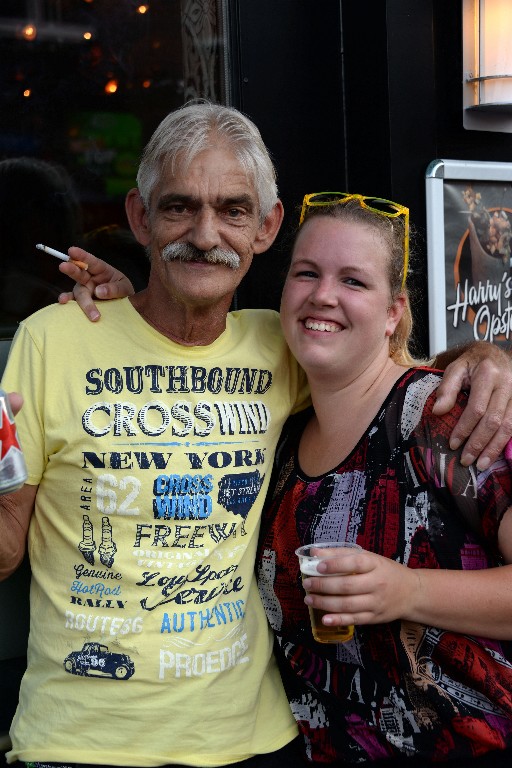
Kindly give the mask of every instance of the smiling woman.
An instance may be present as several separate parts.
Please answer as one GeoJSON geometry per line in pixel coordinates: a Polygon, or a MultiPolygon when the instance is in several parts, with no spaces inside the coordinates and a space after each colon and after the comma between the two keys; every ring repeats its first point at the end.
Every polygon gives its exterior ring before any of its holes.
{"type": "Polygon", "coordinates": [[[450,449],[450,427],[466,405],[467,395],[462,393],[449,416],[432,415],[441,375],[437,370],[413,364],[408,349],[410,325],[404,263],[404,229],[398,221],[365,207],[362,196],[346,196],[345,200],[308,209],[295,241],[281,304],[281,322],[287,342],[309,379],[313,408],[290,419],[279,448],[275,487],[263,523],[257,576],[267,615],[277,637],[276,651],[289,701],[303,736],[305,753],[312,763],[402,765],[423,768],[439,759],[456,768],[465,767],[468,754],[484,767],[507,765],[512,756],[512,685],[510,644],[512,624],[504,619],[512,610],[510,527],[512,520],[512,473],[502,457],[481,474],[461,464],[461,451],[450,449]],[[357,543],[362,551],[344,549],[318,567],[319,574],[301,580],[296,550],[304,544],[326,541],[357,543]],[[355,625],[354,636],[345,643],[318,643],[312,634],[308,609],[327,613],[322,620],[327,627],[355,625]],[[493,682],[497,675],[502,681],[499,692],[493,682]]]}
{"type": "MultiPolygon", "coordinates": [[[[409,365],[415,362],[407,348],[412,324],[408,296],[404,281],[405,269],[404,253],[408,252],[408,237],[407,220],[393,219],[362,206],[360,200],[348,195],[341,205],[339,201],[327,206],[323,203],[303,209],[302,220],[306,219],[298,231],[281,302],[281,321],[288,344],[303,366],[307,363],[304,355],[311,355],[316,362],[309,374],[322,379],[330,372],[336,377],[337,387],[345,380],[352,381],[362,371],[371,376],[379,362],[389,368],[392,362],[409,365]],[[334,356],[332,344],[338,344],[340,356],[334,356]],[[323,354],[326,367],[319,366],[323,354]],[[380,327],[376,322],[378,316],[381,320],[380,327]]],[[[406,212],[406,208],[399,206],[401,211],[406,212]]]]}

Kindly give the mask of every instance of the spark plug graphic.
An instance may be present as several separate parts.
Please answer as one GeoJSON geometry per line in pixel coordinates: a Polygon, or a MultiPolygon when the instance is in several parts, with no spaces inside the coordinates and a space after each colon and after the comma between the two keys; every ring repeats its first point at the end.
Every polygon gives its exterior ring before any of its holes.
{"type": "Polygon", "coordinates": [[[93,538],[93,527],[88,515],[83,515],[83,540],[78,544],[78,548],[87,562],[92,565],[94,564],[94,552],[96,549],[96,544],[93,538]]]}
{"type": "Polygon", "coordinates": [[[112,567],[114,560],[114,556],[117,550],[116,545],[112,539],[112,527],[108,517],[102,517],[102,538],[98,550],[101,563],[108,568],[112,567]]]}

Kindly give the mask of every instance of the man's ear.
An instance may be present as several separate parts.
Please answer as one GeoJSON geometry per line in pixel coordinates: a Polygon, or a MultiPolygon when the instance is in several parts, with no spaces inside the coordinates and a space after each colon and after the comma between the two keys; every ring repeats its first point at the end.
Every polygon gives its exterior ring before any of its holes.
{"type": "Polygon", "coordinates": [[[133,187],[126,195],[125,204],[125,209],[129,224],[132,231],[138,242],[144,246],[150,245],[150,236],[149,217],[138,189],[133,187]]]}
{"type": "Polygon", "coordinates": [[[278,200],[260,227],[256,236],[254,247],[254,254],[262,253],[269,249],[276,237],[282,224],[284,213],[282,202],[278,200]]]}

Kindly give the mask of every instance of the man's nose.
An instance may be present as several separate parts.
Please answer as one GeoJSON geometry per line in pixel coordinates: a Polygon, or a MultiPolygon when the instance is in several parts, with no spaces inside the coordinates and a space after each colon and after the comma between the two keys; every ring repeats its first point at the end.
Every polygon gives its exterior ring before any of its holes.
{"type": "Polygon", "coordinates": [[[207,251],[213,248],[221,245],[221,240],[216,213],[208,209],[200,209],[195,214],[188,235],[188,241],[202,251],[207,251]]]}

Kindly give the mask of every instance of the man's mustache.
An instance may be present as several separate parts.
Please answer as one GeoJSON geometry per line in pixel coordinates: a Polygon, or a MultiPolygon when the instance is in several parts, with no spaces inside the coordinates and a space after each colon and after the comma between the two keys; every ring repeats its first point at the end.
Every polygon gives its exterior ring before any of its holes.
{"type": "Polygon", "coordinates": [[[240,265],[240,258],[236,252],[229,250],[215,247],[207,251],[203,251],[188,243],[169,243],[162,249],[161,256],[162,260],[168,262],[175,260],[184,261],[199,261],[214,264],[223,264],[232,269],[238,269],[240,265]]]}

